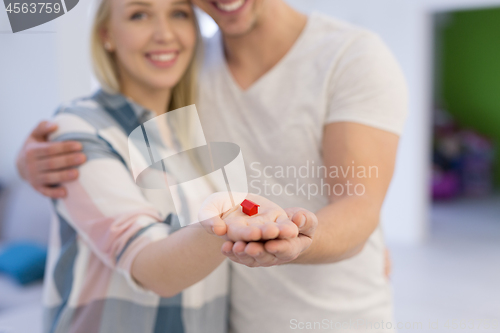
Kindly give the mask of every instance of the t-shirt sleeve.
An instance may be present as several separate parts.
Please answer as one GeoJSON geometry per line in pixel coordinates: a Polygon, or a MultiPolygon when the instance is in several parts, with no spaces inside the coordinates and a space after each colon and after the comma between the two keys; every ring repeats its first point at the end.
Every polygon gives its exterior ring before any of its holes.
{"type": "Polygon", "coordinates": [[[371,33],[364,33],[356,38],[345,51],[339,62],[332,68],[327,86],[327,108],[325,124],[336,122],[354,122],[391,132],[401,135],[407,114],[408,104],[408,97],[406,81],[395,58],[378,35],[371,33]]]}

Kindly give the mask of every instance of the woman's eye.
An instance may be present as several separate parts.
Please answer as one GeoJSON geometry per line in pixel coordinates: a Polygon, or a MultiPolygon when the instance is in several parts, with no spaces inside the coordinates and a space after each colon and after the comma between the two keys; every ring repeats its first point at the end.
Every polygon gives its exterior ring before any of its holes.
{"type": "Polygon", "coordinates": [[[147,16],[147,14],[143,12],[138,12],[133,14],[132,14],[130,18],[132,20],[142,20],[146,18],[147,16]]]}
{"type": "Polygon", "coordinates": [[[189,18],[189,13],[185,11],[179,10],[172,12],[172,17],[176,18],[183,19],[189,18]]]}

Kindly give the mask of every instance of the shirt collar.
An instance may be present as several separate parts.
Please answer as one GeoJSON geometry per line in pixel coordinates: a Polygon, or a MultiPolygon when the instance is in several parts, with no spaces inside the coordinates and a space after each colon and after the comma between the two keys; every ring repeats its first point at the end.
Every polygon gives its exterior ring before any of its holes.
{"type": "Polygon", "coordinates": [[[133,110],[139,122],[139,123],[143,123],[150,119],[156,117],[154,112],[146,108],[120,93],[114,93],[108,92],[102,89],[100,89],[95,93],[94,98],[98,99],[106,106],[112,109],[117,110],[127,105],[133,110]]]}

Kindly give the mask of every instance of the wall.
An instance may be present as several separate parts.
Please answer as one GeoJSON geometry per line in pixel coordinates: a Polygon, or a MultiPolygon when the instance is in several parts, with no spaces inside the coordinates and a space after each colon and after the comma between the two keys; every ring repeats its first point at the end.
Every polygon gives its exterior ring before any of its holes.
{"type": "Polygon", "coordinates": [[[58,101],[57,78],[55,74],[57,69],[56,48],[57,42],[53,21],[44,25],[25,32],[12,34],[9,26],[4,8],[0,8],[0,164],[0,181],[7,187],[0,198],[2,210],[0,214],[0,234],[2,239],[12,240],[21,239],[29,239],[43,244],[47,240],[49,215],[47,201],[32,190],[21,186],[20,180],[15,169],[15,158],[20,147],[25,138],[38,121],[42,118],[47,118],[53,113],[58,101]]]}
{"type": "Polygon", "coordinates": [[[50,216],[48,200],[40,196],[27,186],[22,184],[15,168],[15,158],[22,144],[35,125],[42,119],[49,119],[60,103],[90,92],[90,68],[88,64],[86,34],[88,21],[87,14],[91,1],[82,1],[71,11],[55,20],[23,32],[12,34],[5,9],[1,4],[0,11],[0,182],[7,187],[1,198],[3,211],[0,211],[0,235],[3,240],[28,239],[45,244],[48,234],[48,225],[50,216]]]}
{"type": "MultiPolygon", "coordinates": [[[[441,43],[440,48],[440,60],[441,64],[440,85],[437,90],[442,93],[437,97],[461,125],[468,128],[472,128],[492,138],[498,148],[500,145],[500,8],[467,11],[459,11],[446,14],[445,25],[440,25],[437,31],[441,43]]],[[[497,154],[495,174],[496,183],[500,185],[500,158],[497,154]]]]}

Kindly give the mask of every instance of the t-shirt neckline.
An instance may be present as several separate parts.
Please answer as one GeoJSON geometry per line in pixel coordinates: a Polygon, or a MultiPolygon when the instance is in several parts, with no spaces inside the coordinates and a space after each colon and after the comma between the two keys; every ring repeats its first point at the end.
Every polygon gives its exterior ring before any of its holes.
{"type": "Polygon", "coordinates": [[[222,57],[223,69],[224,74],[230,83],[234,90],[241,94],[246,94],[253,90],[257,89],[257,87],[263,84],[262,82],[266,80],[266,78],[270,76],[286,63],[288,58],[292,57],[293,55],[303,42],[308,34],[308,31],[312,25],[313,19],[315,12],[310,13],[312,14],[307,15],[307,20],[306,24],[296,40],[286,54],[269,70],[265,73],[258,79],[246,89],[242,89],[236,81],[233,76],[229,68],[224,55],[224,49],[222,37],[222,34],[219,30],[219,49],[221,57],[222,57]]]}

